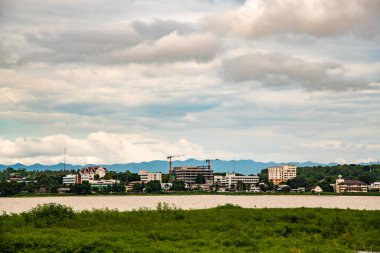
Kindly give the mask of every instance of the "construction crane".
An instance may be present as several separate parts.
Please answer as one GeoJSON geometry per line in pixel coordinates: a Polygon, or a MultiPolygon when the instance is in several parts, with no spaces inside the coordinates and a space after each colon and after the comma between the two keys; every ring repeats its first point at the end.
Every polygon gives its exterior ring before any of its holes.
{"type": "Polygon", "coordinates": [[[207,164],[208,162],[208,169],[211,169],[211,161],[216,161],[220,159],[208,159],[204,161],[206,161],[207,164]]]}
{"type": "Polygon", "coordinates": [[[172,182],[172,158],[176,157],[180,157],[185,155],[169,155],[171,156],[167,156],[167,158],[169,161],[169,180],[167,181],[172,182]]]}

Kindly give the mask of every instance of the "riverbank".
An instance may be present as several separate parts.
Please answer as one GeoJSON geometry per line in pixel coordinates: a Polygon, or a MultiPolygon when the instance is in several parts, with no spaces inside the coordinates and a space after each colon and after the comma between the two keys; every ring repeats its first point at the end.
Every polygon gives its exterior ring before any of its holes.
{"type": "Polygon", "coordinates": [[[121,211],[129,211],[142,208],[155,208],[159,202],[164,202],[182,209],[201,209],[210,208],[229,203],[237,205],[246,208],[297,208],[301,207],[316,208],[330,208],[368,210],[380,210],[380,197],[376,196],[338,196],[334,195],[330,196],[322,195],[223,195],[157,195],[138,196],[135,195],[131,196],[82,196],[50,197],[28,197],[6,198],[0,198],[0,213],[4,212],[9,213],[19,213],[27,211],[39,204],[50,203],[57,203],[66,205],[71,207],[76,211],[99,209],[115,209],[121,211]]]}
{"type": "Polygon", "coordinates": [[[220,206],[212,209],[200,210],[171,210],[167,205],[160,203],[154,211],[140,210],[131,212],[103,211],[86,211],[74,213],[62,207],[50,208],[40,208],[23,215],[0,216],[0,252],[149,252],[285,252],[351,252],[366,251],[371,252],[380,250],[380,226],[379,219],[380,211],[367,211],[340,209],[310,209],[306,208],[290,209],[246,209],[230,205],[220,206]]]}

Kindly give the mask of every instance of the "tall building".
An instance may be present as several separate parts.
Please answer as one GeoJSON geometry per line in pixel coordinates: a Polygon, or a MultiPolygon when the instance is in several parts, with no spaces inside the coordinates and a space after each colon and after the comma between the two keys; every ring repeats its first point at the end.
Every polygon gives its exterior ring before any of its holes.
{"type": "Polygon", "coordinates": [[[196,179],[198,175],[202,175],[205,178],[206,184],[212,185],[214,180],[214,174],[212,169],[208,166],[195,166],[197,167],[191,166],[182,166],[180,167],[175,167],[174,166],[172,174],[173,173],[174,180],[180,181],[184,181],[186,183],[191,185],[196,183],[196,179]]]}
{"type": "Polygon", "coordinates": [[[156,180],[161,182],[159,183],[162,183],[162,173],[156,173],[148,172],[144,170],[140,170],[138,173],[139,177],[140,175],[141,180],[144,184],[148,182],[156,180]]]}
{"type": "Polygon", "coordinates": [[[277,185],[283,182],[289,181],[288,180],[296,177],[296,171],[297,167],[294,165],[280,165],[282,166],[278,166],[270,167],[268,169],[268,178],[270,182],[277,185]]]}

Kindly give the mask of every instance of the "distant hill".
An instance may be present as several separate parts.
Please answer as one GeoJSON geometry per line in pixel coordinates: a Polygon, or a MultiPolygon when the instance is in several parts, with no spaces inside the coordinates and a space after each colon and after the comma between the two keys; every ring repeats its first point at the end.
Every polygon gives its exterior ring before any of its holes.
{"type": "MultiPolygon", "coordinates": [[[[251,160],[216,160],[212,162],[212,167],[215,172],[234,172],[244,174],[256,174],[267,167],[279,165],[288,163],[266,162],[258,162],[251,160]]],[[[167,173],[168,169],[168,161],[164,160],[155,160],[148,162],[131,163],[123,164],[103,164],[103,166],[112,171],[124,171],[129,170],[133,172],[137,172],[142,169],[152,172],[160,172],[167,173]]],[[[24,168],[28,170],[60,170],[64,168],[64,164],[60,163],[55,165],[44,165],[40,164],[30,165],[29,166],[18,163],[11,165],[4,165],[0,164],[0,170],[6,169],[7,167],[11,167],[15,169],[20,168],[24,168]]],[[[187,165],[192,166],[207,165],[204,160],[189,159],[182,161],[173,161],[173,167],[187,165]]],[[[328,166],[335,165],[334,163],[326,164],[316,163],[308,161],[309,162],[289,162],[290,164],[294,164],[298,166],[328,166]]],[[[66,164],[65,168],[69,170],[76,170],[82,168],[82,165],[76,165],[66,164]]]]}

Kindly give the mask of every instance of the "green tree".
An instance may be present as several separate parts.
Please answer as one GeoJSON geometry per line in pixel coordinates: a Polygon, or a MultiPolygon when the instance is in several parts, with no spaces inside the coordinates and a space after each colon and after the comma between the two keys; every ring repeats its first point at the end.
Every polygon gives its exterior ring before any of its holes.
{"type": "Polygon", "coordinates": [[[137,181],[141,181],[141,177],[136,173],[131,173],[128,175],[127,182],[137,181]]]}
{"type": "Polygon", "coordinates": [[[125,185],[121,183],[116,183],[112,185],[112,192],[125,192],[125,185]]]}
{"type": "Polygon", "coordinates": [[[187,190],[185,186],[185,182],[180,180],[175,180],[177,181],[173,181],[172,186],[172,190],[177,191],[185,191],[187,190]]]}
{"type": "Polygon", "coordinates": [[[81,184],[75,184],[71,186],[71,192],[75,193],[76,194],[91,194],[91,185],[87,182],[85,182],[81,184]]]}
{"type": "Polygon", "coordinates": [[[135,192],[142,192],[144,188],[144,184],[136,183],[138,184],[134,184],[132,188],[132,191],[135,192]]]}
{"type": "Polygon", "coordinates": [[[0,182],[0,194],[3,196],[9,196],[14,195],[20,192],[21,188],[21,186],[19,183],[11,181],[12,182],[7,182],[3,181],[5,182],[0,182]]]}
{"type": "Polygon", "coordinates": [[[155,180],[148,182],[145,187],[146,192],[148,193],[157,192],[161,192],[162,188],[161,190],[161,185],[160,181],[156,180],[155,180]]]}
{"type": "Polygon", "coordinates": [[[299,187],[305,187],[305,188],[309,186],[306,178],[301,176],[298,176],[294,178],[287,181],[286,184],[290,186],[291,189],[295,189],[299,187]]]}
{"type": "Polygon", "coordinates": [[[205,184],[206,180],[204,176],[200,174],[198,174],[195,179],[195,183],[198,184],[205,184]]]}

